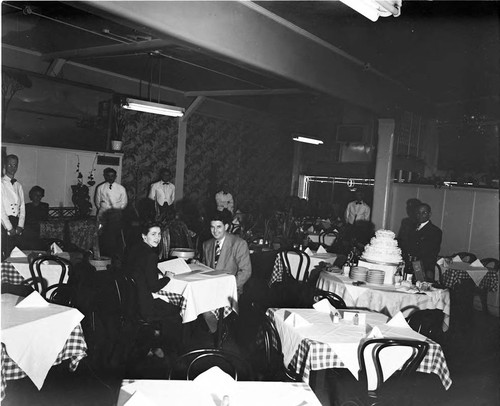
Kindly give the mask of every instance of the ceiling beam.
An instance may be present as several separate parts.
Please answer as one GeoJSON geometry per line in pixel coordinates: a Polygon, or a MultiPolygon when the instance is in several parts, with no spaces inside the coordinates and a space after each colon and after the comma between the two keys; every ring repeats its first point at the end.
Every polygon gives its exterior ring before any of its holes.
{"type": "Polygon", "coordinates": [[[271,95],[298,94],[304,92],[299,89],[258,89],[254,90],[224,90],[202,91],[189,91],[184,93],[185,97],[202,96],[211,97],[234,96],[248,96],[271,95]]]}
{"type": "Polygon", "coordinates": [[[165,47],[172,44],[173,41],[157,39],[153,39],[155,40],[135,42],[126,44],[118,44],[85,48],[74,49],[43,54],[42,57],[43,60],[50,60],[58,58],[71,59],[76,59],[89,57],[106,56],[125,54],[131,54],[155,50],[165,47]]]}
{"type": "Polygon", "coordinates": [[[342,55],[301,33],[275,21],[256,7],[248,7],[242,3],[233,1],[223,2],[202,1],[190,2],[151,1],[131,2],[102,2],[86,1],[73,3],[78,7],[82,6],[98,14],[134,28],[148,27],[155,36],[166,39],[173,37],[191,47],[200,48],[213,54],[217,57],[237,60],[240,64],[275,74],[315,90],[366,108],[376,112],[381,116],[394,113],[394,109],[403,108],[418,111],[425,110],[429,103],[393,81],[375,74],[347,59],[342,55]]]}

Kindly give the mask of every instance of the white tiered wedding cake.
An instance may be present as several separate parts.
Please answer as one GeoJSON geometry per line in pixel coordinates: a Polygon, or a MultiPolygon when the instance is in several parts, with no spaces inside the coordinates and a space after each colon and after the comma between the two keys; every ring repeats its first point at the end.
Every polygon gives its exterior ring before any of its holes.
{"type": "Polygon", "coordinates": [[[366,245],[362,257],[367,260],[385,263],[398,264],[402,261],[401,249],[399,248],[395,237],[395,233],[389,230],[385,230],[381,229],[376,232],[375,237],[373,237],[368,245],[366,245]]]}
{"type": "Polygon", "coordinates": [[[401,250],[398,246],[397,242],[395,238],[395,233],[389,230],[380,229],[366,246],[358,265],[373,270],[381,270],[385,272],[384,279],[384,284],[393,284],[393,276],[398,266],[402,261],[402,257],[401,250]]]}

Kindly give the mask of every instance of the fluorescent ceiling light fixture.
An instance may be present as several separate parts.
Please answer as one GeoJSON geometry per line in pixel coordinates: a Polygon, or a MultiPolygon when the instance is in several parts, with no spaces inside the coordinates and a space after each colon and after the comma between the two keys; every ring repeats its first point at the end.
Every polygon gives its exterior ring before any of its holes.
{"type": "Polygon", "coordinates": [[[398,17],[401,12],[402,0],[339,0],[367,18],[374,22],[376,22],[380,16],[384,17],[391,16],[398,17]]]}
{"type": "Polygon", "coordinates": [[[296,137],[292,139],[295,141],[312,144],[317,145],[323,144],[323,141],[317,139],[300,136],[296,136],[296,137]]]}
{"type": "Polygon", "coordinates": [[[126,98],[125,102],[122,106],[124,109],[162,115],[174,117],[183,117],[185,109],[179,107],[146,101],[130,98],[126,98]]]}

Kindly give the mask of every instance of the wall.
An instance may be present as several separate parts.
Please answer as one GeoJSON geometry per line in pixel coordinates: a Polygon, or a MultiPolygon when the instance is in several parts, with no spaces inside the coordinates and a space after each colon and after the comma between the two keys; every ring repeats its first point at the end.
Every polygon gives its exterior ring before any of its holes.
{"type": "MultiPolygon", "coordinates": [[[[186,148],[186,163],[184,185],[184,197],[202,206],[214,203],[214,196],[221,184],[226,184],[236,201],[236,205],[247,211],[252,204],[271,196],[284,196],[288,195],[291,179],[291,168],[293,155],[291,138],[287,132],[267,123],[258,124],[241,121],[234,121],[194,114],[188,120],[186,148]]],[[[175,178],[176,155],[178,123],[177,119],[127,111],[122,114],[123,153],[123,184],[127,189],[132,202],[137,196],[137,202],[146,197],[151,183],[158,178],[158,170],[163,167],[170,169],[172,182],[175,178]]]]}
{"type": "MultiPolygon", "coordinates": [[[[28,194],[32,186],[38,185],[45,189],[44,201],[52,207],[73,207],[71,185],[77,184],[77,176],[76,171],[78,160],[80,164],[80,170],[83,176],[83,181],[86,185],[91,169],[95,168],[94,174],[95,182],[94,186],[89,186],[91,201],[93,201],[96,185],[104,181],[103,174],[103,168],[110,166],[117,170],[117,181],[120,182],[121,176],[121,166],[102,165],[98,165],[96,156],[112,156],[121,158],[122,154],[114,153],[98,153],[90,151],[74,150],[26,145],[3,143],[7,154],[16,154],[19,158],[19,166],[16,177],[23,187],[26,202],[30,202],[28,194]]],[[[95,207],[91,213],[95,213],[95,207]]]]}

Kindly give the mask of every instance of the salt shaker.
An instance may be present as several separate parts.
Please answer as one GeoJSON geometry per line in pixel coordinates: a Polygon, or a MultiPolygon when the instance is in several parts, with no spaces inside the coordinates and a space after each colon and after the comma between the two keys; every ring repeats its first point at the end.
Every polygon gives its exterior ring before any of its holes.
{"type": "Polygon", "coordinates": [[[223,400],[222,398],[221,406],[230,406],[230,400],[228,395],[224,395],[223,400]]]}
{"type": "Polygon", "coordinates": [[[353,324],[355,325],[359,325],[359,317],[357,312],[353,317],[353,324]]]}

